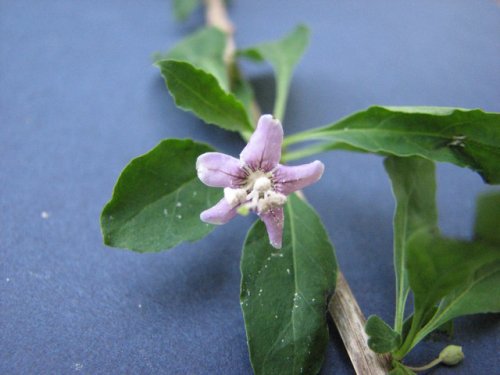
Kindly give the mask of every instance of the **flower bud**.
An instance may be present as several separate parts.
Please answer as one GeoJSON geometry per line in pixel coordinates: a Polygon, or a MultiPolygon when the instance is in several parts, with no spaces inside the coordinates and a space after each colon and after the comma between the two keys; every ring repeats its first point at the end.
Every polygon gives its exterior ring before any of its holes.
{"type": "Polygon", "coordinates": [[[464,358],[464,354],[461,346],[453,345],[449,345],[440,352],[439,358],[443,364],[445,364],[451,366],[456,365],[461,362],[464,358]]]}

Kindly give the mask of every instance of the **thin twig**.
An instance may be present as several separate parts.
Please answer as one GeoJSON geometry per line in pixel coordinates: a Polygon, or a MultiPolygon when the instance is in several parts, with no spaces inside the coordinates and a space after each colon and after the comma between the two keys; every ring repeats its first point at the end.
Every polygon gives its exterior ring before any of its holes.
{"type": "Polygon", "coordinates": [[[236,49],[236,45],[234,37],[235,28],[228,15],[224,0],[205,0],[206,10],[206,21],[207,25],[216,27],[223,31],[227,36],[226,49],[225,48],[224,59],[226,65],[230,66],[234,61],[234,57],[236,49]]]}
{"type": "MultiPolygon", "coordinates": [[[[204,0],[206,8],[205,16],[207,25],[216,27],[223,31],[226,35],[226,47],[224,53],[224,61],[229,72],[237,76],[240,75],[240,70],[235,60],[236,46],[235,40],[234,38],[235,28],[228,15],[224,0],[204,0]]],[[[254,99],[251,103],[251,117],[256,123],[259,118],[261,113],[260,108],[257,102],[254,99]]]]}
{"type": "MultiPolygon", "coordinates": [[[[349,286],[342,273],[339,270],[337,281],[336,291],[329,304],[329,311],[344,343],[354,368],[358,375],[378,375],[387,374],[390,368],[390,359],[386,356],[382,356],[378,355],[369,349],[367,345],[367,337],[364,330],[365,318],[349,286]]],[[[234,36],[235,29],[233,24],[229,18],[224,0],[204,0],[206,7],[206,24],[217,27],[226,33],[227,37],[227,42],[224,59],[229,68],[235,63],[234,58],[236,47],[234,36]]],[[[254,101],[253,106],[258,109],[257,105],[254,101]]],[[[300,192],[302,198],[305,200],[305,196],[300,192]]]]}

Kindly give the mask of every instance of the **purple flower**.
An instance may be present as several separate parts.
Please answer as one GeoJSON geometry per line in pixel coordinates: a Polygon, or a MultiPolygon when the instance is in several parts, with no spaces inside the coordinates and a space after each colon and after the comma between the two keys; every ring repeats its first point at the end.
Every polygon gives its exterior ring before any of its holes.
{"type": "Polygon", "coordinates": [[[211,152],[200,155],[197,160],[196,167],[199,179],[208,186],[224,188],[224,198],[211,208],[201,213],[200,217],[202,221],[213,224],[225,224],[239,212],[246,212],[250,210],[258,214],[260,218],[266,225],[271,245],[276,248],[281,248],[284,218],[283,207],[287,200],[286,196],[319,180],[324,170],[324,164],[318,161],[298,166],[287,166],[279,164],[283,137],[283,130],[280,122],[269,115],[263,115],[259,120],[257,127],[246,146],[241,153],[239,159],[221,153],[211,152]]]}

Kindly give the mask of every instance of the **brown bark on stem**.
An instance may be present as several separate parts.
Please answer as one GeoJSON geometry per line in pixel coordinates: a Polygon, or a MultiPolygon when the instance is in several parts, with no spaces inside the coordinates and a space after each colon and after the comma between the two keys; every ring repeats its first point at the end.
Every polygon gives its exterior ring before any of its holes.
{"type": "MultiPolygon", "coordinates": [[[[339,332],[355,370],[358,375],[379,375],[388,374],[390,367],[390,357],[378,355],[367,346],[367,337],[364,330],[365,318],[349,286],[342,273],[339,271],[337,282],[336,291],[329,304],[328,309],[339,332]]],[[[217,27],[226,33],[227,37],[227,43],[224,58],[226,64],[229,68],[235,63],[234,58],[236,47],[234,36],[235,28],[228,16],[224,0],[204,0],[206,8],[206,23],[211,26],[217,27]]],[[[305,197],[302,192],[298,192],[299,196],[305,200],[305,197]]],[[[254,103],[255,108],[259,107],[254,103]]]]}

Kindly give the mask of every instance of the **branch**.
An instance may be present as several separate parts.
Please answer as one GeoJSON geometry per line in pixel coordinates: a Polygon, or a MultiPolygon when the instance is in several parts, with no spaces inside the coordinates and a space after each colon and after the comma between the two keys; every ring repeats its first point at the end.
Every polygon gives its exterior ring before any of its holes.
{"type": "MultiPolygon", "coordinates": [[[[329,304],[329,311],[344,343],[354,368],[358,375],[384,375],[388,373],[390,368],[390,357],[378,355],[367,347],[367,337],[364,330],[365,320],[364,316],[349,286],[342,273],[339,271],[337,282],[336,291],[329,304]]],[[[206,23],[211,26],[215,26],[225,32],[227,36],[227,42],[224,57],[225,62],[229,69],[235,65],[234,55],[236,50],[236,45],[234,37],[235,29],[233,24],[229,18],[224,0],[204,0],[206,8],[206,23]]],[[[256,117],[260,115],[257,103],[253,102],[253,106],[259,113],[256,117]]],[[[305,196],[300,192],[300,196],[305,200],[305,196]]]]}
{"type": "Polygon", "coordinates": [[[229,66],[233,64],[234,60],[234,55],[236,50],[236,46],[234,38],[235,28],[228,15],[224,0],[205,0],[206,12],[206,21],[207,25],[216,27],[223,31],[227,36],[226,49],[225,48],[224,59],[225,63],[229,66]]]}
{"type": "Polygon", "coordinates": [[[390,357],[387,355],[378,355],[369,348],[367,344],[367,336],[364,330],[365,322],[365,318],[343,274],[339,270],[335,293],[329,303],[328,309],[339,332],[357,375],[384,375],[388,373],[390,369],[390,357]]]}

